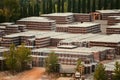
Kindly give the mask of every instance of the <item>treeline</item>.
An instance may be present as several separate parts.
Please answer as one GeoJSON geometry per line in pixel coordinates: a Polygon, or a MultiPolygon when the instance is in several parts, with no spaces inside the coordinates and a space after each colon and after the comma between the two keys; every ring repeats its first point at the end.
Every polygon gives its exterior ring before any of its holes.
{"type": "Polygon", "coordinates": [[[15,20],[23,17],[34,16],[39,16],[40,14],[44,14],[56,12],[67,12],[80,13],[84,13],[95,12],[93,11],[100,9],[98,10],[105,9],[120,9],[120,0],[1,0],[0,5],[0,22],[5,21],[15,21],[15,20]]]}

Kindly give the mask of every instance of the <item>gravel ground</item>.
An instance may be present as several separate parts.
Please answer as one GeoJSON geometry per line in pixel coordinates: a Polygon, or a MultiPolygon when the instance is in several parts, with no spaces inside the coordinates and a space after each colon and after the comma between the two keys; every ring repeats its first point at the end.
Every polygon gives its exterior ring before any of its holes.
{"type": "Polygon", "coordinates": [[[3,75],[1,76],[0,76],[0,80],[38,80],[42,77],[45,72],[45,69],[43,68],[33,68],[33,69],[20,73],[14,76],[10,75],[11,74],[7,75],[6,73],[2,72],[0,75],[3,75]]]}

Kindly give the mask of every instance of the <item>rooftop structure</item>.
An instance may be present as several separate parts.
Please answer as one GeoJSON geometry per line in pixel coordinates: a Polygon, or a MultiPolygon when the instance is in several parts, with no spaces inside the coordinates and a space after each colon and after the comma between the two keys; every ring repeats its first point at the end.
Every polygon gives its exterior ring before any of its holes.
{"type": "Polygon", "coordinates": [[[116,23],[120,23],[120,15],[118,16],[108,16],[108,23],[106,24],[111,25],[115,25],[116,23]]]}
{"type": "Polygon", "coordinates": [[[100,32],[100,24],[99,23],[85,22],[82,23],[78,22],[74,22],[76,23],[68,24],[60,24],[56,25],[56,31],[59,32],[63,32],[76,33],[96,33],[100,32]]]}
{"type": "Polygon", "coordinates": [[[108,18],[108,16],[120,16],[120,10],[119,9],[117,10],[96,10],[96,13],[97,11],[100,15],[102,20],[107,20],[108,18]]]}
{"type": "Polygon", "coordinates": [[[120,25],[117,24],[117,25],[110,26],[106,28],[106,33],[109,34],[120,34],[120,25]]]}
{"type": "Polygon", "coordinates": [[[89,22],[93,21],[92,15],[91,14],[87,14],[83,13],[85,14],[81,13],[74,13],[74,18],[76,22],[89,22]]]}
{"type": "Polygon", "coordinates": [[[65,24],[72,23],[74,20],[73,13],[53,13],[49,14],[44,14],[40,16],[46,17],[53,20],[56,20],[56,23],[59,24],[65,24]]]}
{"type": "Polygon", "coordinates": [[[55,28],[55,24],[56,24],[55,20],[51,20],[47,18],[43,17],[26,17],[28,18],[23,18],[17,21],[17,24],[23,24],[27,26],[27,29],[36,30],[54,30],[55,28]]]}

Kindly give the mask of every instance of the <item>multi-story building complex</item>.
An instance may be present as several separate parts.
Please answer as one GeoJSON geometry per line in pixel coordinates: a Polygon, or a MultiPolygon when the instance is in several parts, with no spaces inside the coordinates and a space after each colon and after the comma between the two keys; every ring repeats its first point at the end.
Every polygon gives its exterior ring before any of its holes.
{"type": "Polygon", "coordinates": [[[74,13],[74,16],[75,22],[89,22],[93,21],[93,16],[91,14],[87,14],[83,13],[85,14],[79,13],[74,13]]]}
{"type": "Polygon", "coordinates": [[[107,24],[110,25],[115,25],[116,23],[120,23],[120,16],[108,16],[108,20],[107,24]]]}
{"type": "Polygon", "coordinates": [[[55,24],[56,24],[55,20],[51,20],[47,18],[43,17],[26,17],[28,18],[23,18],[19,20],[18,19],[16,23],[19,24],[27,25],[26,26],[26,28],[32,30],[54,30],[55,28],[55,24]]]}
{"type": "Polygon", "coordinates": [[[117,10],[96,10],[96,13],[97,11],[100,15],[99,16],[101,20],[108,20],[108,16],[120,16],[120,12],[119,9],[117,10]]]}
{"type": "Polygon", "coordinates": [[[101,32],[100,28],[100,24],[99,23],[85,22],[82,23],[78,22],[79,23],[66,24],[62,24],[56,25],[56,31],[59,32],[63,32],[76,33],[84,33],[82,34],[89,33],[97,33],[101,32]]]}
{"type": "Polygon", "coordinates": [[[9,51],[9,49],[2,47],[0,47],[0,70],[4,70],[6,68],[5,63],[5,58],[3,57],[4,53],[9,51]]]}
{"type": "Polygon", "coordinates": [[[106,33],[109,34],[120,34],[120,25],[119,24],[115,24],[117,25],[109,26],[106,28],[106,33]]]}
{"type": "Polygon", "coordinates": [[[73,13],[52,13],[50,14],[45,14],[41,15],[41,16],[49,18],[49,19],[56,20],[56,23],[59,24],[68,24],[74,22],[74,18],[73,13]]]}
{"type": "Polygon", "coordinates": [[[118,34],[114,34],[112,35],[107,36],[100,38],[94,39],[89,42],[89,45],[90,47],[95,46],[101,46],[108,47],[112,47],[116,49],[116,54],[120,54],[120,48],[119,43],[120,45],[120,35],[118,34]]]}

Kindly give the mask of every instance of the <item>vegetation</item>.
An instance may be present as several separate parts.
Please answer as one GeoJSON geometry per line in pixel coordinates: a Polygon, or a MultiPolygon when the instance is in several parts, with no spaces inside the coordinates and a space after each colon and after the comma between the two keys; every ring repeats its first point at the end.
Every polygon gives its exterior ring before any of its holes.
{"type": "Polygon", "coordinates": [[[17,71],[21,71],[25,70],[28,65],[28,64],[31,60],[30,53],[31,55],[31,51],[27,48],[25,48],[25,47],[22,43],[22,46],[17,48],[16,48],[14,44],[12,44],[10,48],[10,51],[6,53],[4,53],[4,56],[6,60],[6,64],[8,68],[13,74],[17,71]]]}
{"type": "Polygon", "coordinates": [[[94,75],[94,79],[97,80],[107,80],[106,72],[105,71],[105,66],[104,68],[103,64],[99,63],[95,71],[94,75]]]}
{"type": "Polygon", "coordinates": [[[92,12],[98,9],[120,9],[120,0],[1,0],[0,5],[0,22],[7,21],[14,21],[18,19],[23,17],[34,16],[39,16],[41,14],[56,12],[72,12],[77,13],[75,12],[81,13],[79,12],[86,13],[92,12]]]}
{"type": "Polygon", "coordinates": [[[120,63],[118,62],[116,62],[115,67],[113,78],[113,80],[120,80],[120,63]]]}
{"type": "Polygon", "coordinates": [[[58,58],[56,54],[53,52],[51,52],[48,56],[45,61],[46,72],[51,73],[55,73],[59,72],[58,58]]]}
{"type": "Polygon", "coordinates": [[[77,64],[76,71],[77,71],[82,75],[84,72],[84,66],[82,64],[80,59],[78,59],[77,64]]]}

